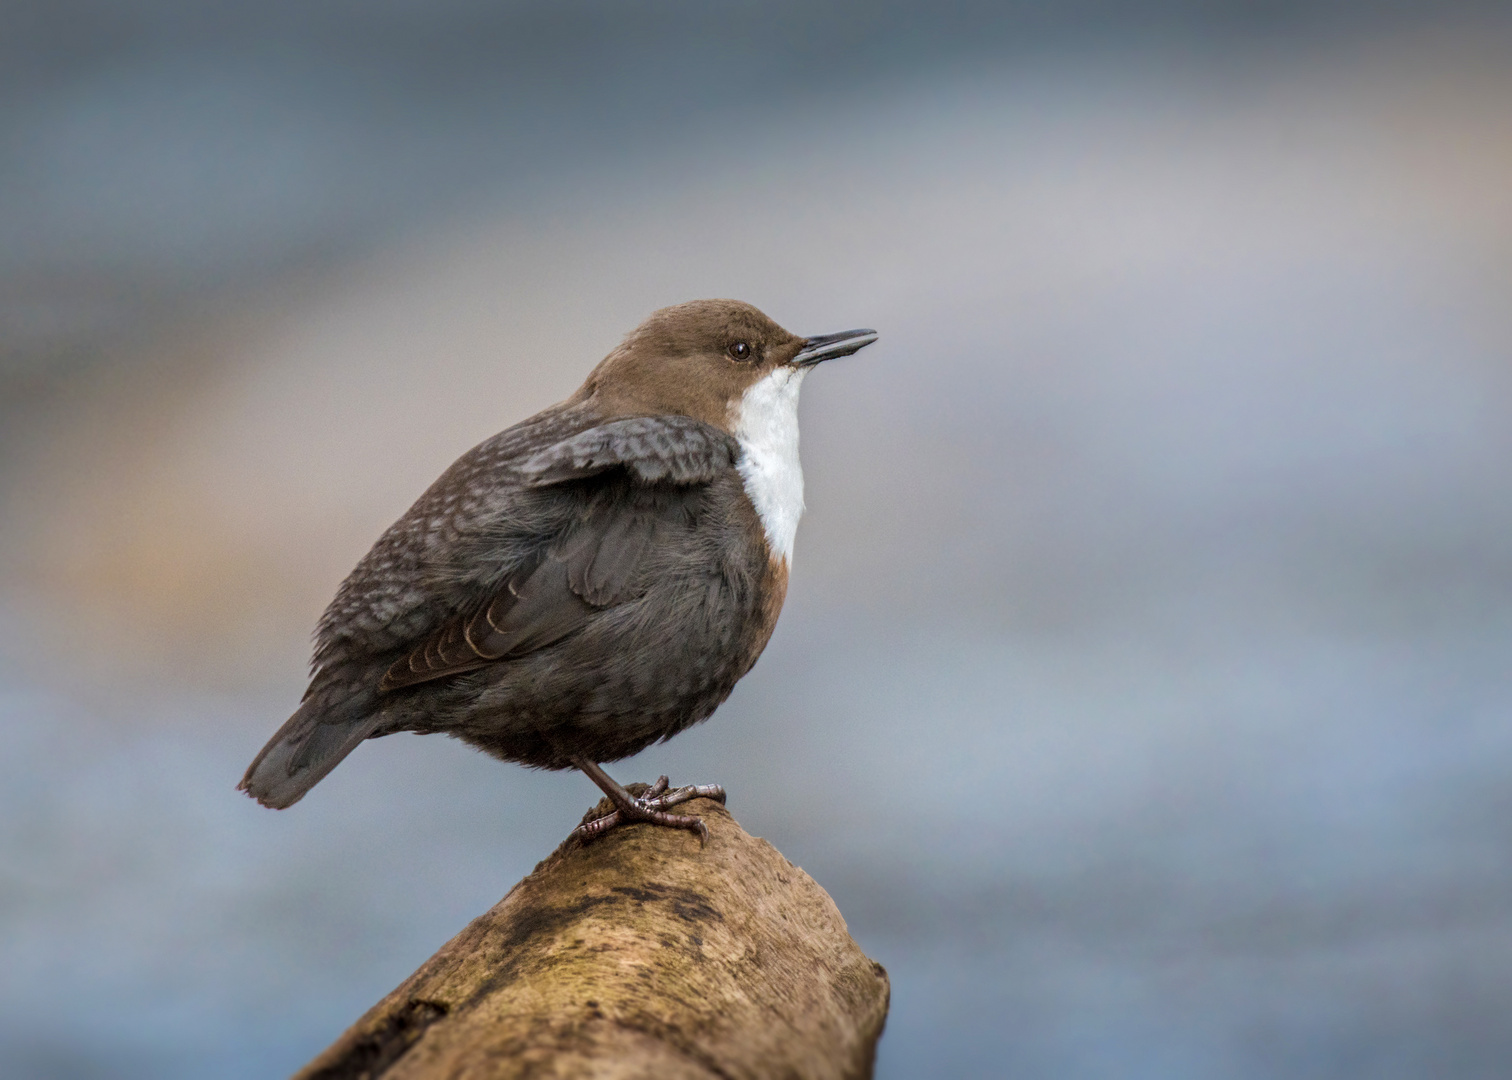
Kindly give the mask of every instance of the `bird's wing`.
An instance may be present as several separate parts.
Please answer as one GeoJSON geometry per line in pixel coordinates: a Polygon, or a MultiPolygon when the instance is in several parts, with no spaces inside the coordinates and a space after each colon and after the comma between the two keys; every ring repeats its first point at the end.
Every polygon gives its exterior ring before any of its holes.
{"type": "Polygon", "coordinates": [[[719,430],[681,416],[619,420],[590,429],[539,451],[521,467],[528,486],[538,488],[578,481],[573,496],[584,509],[576,524],[532,561],[519,567],[485,601],[455,614],[388,669],[379,688],[388,691],[470,671],[549,646],[579,629],[596,612],[642,596],[648,585],[644,571],[648,556],[689,524],[688,504],[694,487],[708,482],[732,466],[737,450],[732,439],[719,430]]]}
{"type": "Polygon", "coordinates": [[[734,462],[739,446],[727,433],[700,421],[679,415],[623,418],[588,429],[537,452],[524,463],[521,470],[529,486],[540,487],[592,476],[616,467],[623,467],[642,483],[662,482],[680,485],[707,483],[734,462]]]}

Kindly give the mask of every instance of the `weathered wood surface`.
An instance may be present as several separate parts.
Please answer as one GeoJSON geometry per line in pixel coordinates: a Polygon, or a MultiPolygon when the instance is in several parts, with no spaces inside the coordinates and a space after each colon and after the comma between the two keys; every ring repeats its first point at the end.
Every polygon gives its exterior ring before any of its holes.
{"type": "MultiPolygon", "coordinates": [[[[699,799],[677,810],[702,816],[711,830],[707,848],[692,833],[638,824],[623,826],[586,845],[569,840],[300,1072],[297,1080],[422,1080],[525,1077],[656,1078],[844,1078],[869,1076],[888,1008],[889,986],[885,971],[861,952],[828,894],[765,841],[749,836],[718,803],[699,799]]],[[[607,800],[589,814],[607,812],[607,800]]]]}

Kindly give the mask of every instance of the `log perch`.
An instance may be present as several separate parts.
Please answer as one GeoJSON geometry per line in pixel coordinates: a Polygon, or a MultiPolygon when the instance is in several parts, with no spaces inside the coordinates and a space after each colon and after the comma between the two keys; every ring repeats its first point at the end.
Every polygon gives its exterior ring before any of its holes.
{"type": "MultiPolygon", "coordinates": [[[[696,799],[677,810],[703,817],[711,835],[704,849],[692,833],[640,824],[624,825],[587,844],[570,839],[296,1075],[296,1080],[478,1080],[509,1077],[682,1078],[848,1078],[869,1076],[890,1000],[887,973],[859,950],[829,895],[765,841],[749,836],[717,802],[696,799]]],[[[606,799],[583,820],[610,810],[606,799]]]]}

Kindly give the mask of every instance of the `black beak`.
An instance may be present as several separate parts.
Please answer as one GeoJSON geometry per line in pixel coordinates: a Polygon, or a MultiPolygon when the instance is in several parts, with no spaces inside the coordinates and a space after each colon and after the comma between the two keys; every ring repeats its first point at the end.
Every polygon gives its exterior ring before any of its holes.
{"type": "Polygon", "coordinates": [[[852,354],[877,340],[879,335],[872,329],[860,329],[806,338],[802,349],[790,363],[800,367],[811,367],[825,360],[852,354]]]}

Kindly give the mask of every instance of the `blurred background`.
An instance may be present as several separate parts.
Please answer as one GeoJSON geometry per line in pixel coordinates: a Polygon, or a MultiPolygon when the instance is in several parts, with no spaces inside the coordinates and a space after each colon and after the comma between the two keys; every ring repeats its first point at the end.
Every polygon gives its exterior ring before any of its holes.
{"type": "Polygon", "coordinates": [[[767,655],[710,722],[611,770],[622,780],[723,781],[736,816],[824,884],[894,984],[880,1077],[1505,1077],[1512,1064],[1512,19],[1498,5],[1366,3],[932,3],[453,0],[202,5],[180,0],[14,0],[0,7],[0,1010],[0,1073],[12,1077],[278,1077],[303,1063],[549,852],[598,794],[584,778],[501,765],[445,738],[394,737],[362,747],[294,810],[270,813],[232,790],[247,762],[299,700],[311,627],[340,579],[384,527],[461,451],[567,393],[651,309],[699,296],[738,296],[801,334],[875,325],[881,343],[810,378],[802,410],[808,501],[787,608],[767,655]]]}

